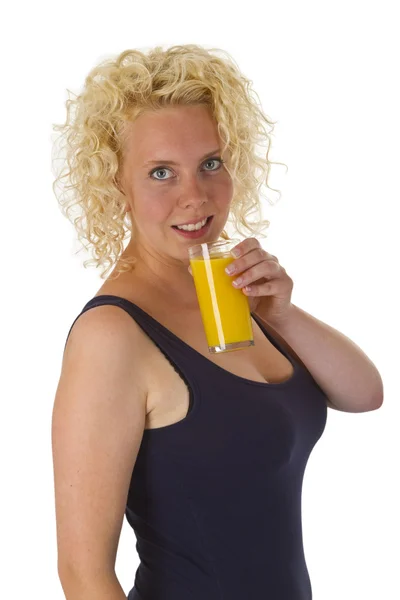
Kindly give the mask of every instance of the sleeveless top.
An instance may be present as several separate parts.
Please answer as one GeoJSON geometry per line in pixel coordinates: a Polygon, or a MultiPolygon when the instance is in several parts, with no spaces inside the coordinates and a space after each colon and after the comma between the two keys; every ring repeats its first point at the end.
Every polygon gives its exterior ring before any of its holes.
{"type": "Polygon", "coordinates": [[[96,306],[110,304],[118,306],[129,314],[158,347],[186,383],[190,393],[190,408],[185,418],[176,423],[144,431],[129,487],[125,515],[134,532],[140,562],[127,600],[312,600],[312,589],[303,548],[301,504],[303,475],[310,453],[324,431],[327,418],[326,396],[307,370],[267,331],[256,315],[252,315],[267,338],[293,365],[294,371],[290,379],[280,383],[256,382],[231,373],[200,354],[134,303],[118,296],[103,295],[91,298],[79,315],[96,306]]]}

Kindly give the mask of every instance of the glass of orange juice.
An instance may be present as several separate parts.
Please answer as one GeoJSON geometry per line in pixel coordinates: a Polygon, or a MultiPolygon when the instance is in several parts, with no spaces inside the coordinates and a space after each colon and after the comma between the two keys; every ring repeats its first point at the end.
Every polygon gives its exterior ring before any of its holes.
{"type": "Polygon", "coordinates": [[[188,249],[191,268],[210,354],[240,349],[254,345],[251,317],[248,298],[241,289],[233,288],[232,279],[225,271],[225,267],[235,260],[230,253],[231,249],[238,244],[240,240],[224,240],[198,244],[188,249]]]}

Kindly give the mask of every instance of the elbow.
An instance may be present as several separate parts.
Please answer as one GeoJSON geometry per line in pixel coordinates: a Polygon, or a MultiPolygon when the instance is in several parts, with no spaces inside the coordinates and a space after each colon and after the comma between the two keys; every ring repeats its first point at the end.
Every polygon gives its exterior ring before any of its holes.
{"type": "Polygon", "coordinates": [[[78,569],[74,566],[66,565],[58,565],[58,575],[66,600],[72,599],[77,600],[100,600],[108,598],[125,598],[125,595],[121,596],[122,589],[114,571],[112,572],[100,567],[95,570],[86,571],[83,569],[78,569]]]}
{"type": "Polygon", "coordinates": [[[372,403],[373,408],[370,410],[376,410],[380,408],[383,404],[384,398],[384,391],[383,382],[379,372],[377,372],[379,381],[378,382],[378,388],[375,394],[374,395],[374,400],[372,403]]]}
{"type": "Polygon", "coordinates": [[[381,394],[374,395],[373,399],[367,404],[365,408],[362,412],[371,412],[377,410],[382,407],[383,401],[383,393],[379,393],[381,394]]]}
{"type": "Polygon", "coordinates": [[[383,403],[383,393],[380,395],[379,395],[373,404],[373,408],[370,410],[375,410],[380,409],[383,403]]]}

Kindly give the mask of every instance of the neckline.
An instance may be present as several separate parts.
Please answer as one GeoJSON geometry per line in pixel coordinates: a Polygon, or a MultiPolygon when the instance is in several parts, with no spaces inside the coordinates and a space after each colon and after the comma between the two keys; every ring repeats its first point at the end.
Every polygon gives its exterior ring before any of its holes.
{"type": "Polygon", "coordinates": [[[166,335],[182,345],[191,353],[195,356],[211,365],[211,367],[216,369],[225,376],[232,377],[242,382],[260,387],[273,388],[282,388],[292,383],[300,367],[295,359],[275,340],[262,323],[261,319],[255,313],[251,312],[252,316],[264,334],[274,347],[286,357],[292,365],[294,371],[289,378],[281,382],[260,382],[248,379],[235,374],[220,366],[209,359],[192,347],[135,303],[127,299],[120,296],[109,294],[101,294],[92,298],[85,306],[83,310],[98,299],[102,298],[106,298],[118,300],[120,304],[122,303],[132,306],[149,319],[164,331],[166,335]]]}

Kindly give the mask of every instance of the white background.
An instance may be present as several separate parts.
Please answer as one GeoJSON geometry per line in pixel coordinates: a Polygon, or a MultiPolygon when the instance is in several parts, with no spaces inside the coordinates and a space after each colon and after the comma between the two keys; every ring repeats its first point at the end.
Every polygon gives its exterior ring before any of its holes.
{"type": "MultiPolygon", "coordinates": [[[[396,2],[317,1],[287,2],[179,2],[70,2],[25,2],[2,9],[1,127],[2,307],[1,523],[2,569],[0,592],[1,598],[65,598],[58,580],[51,442],[51,416],[66,335],[74,319],[101,284],[100,271],[81,266],[88,254],[73,254],[79,248],[72,225],[62,215],[52,191],[51,152],[52,124],[65,121],[66,88],[78,93],[89,70],[100,61],[129,48],[146,49],[156,45],[195,43],[228,51],[256,89],[265,113],[276,122],[270,158],[287,163],[289,170],[273,165],[269,184],[283,193],[275,207],[265,203],[264,216],[272,222],[262,246],[276,256],[294,280],[293,303],[346,334],[374,361],[385,383],[384,405],[376,412],[353,414],[329,410],[325,432],[312,453],[305,474],[303,494],[304,547],[313,588],[313,600],[395,600],[400,598],[399,567],[399,394],[399,322],[397,301],[399,178],[399,21],[395,17],[396,2]]],[[[134,534],[124,520],[115,570],[126,594],[132,586],[138,562],[134,534]]]]}

